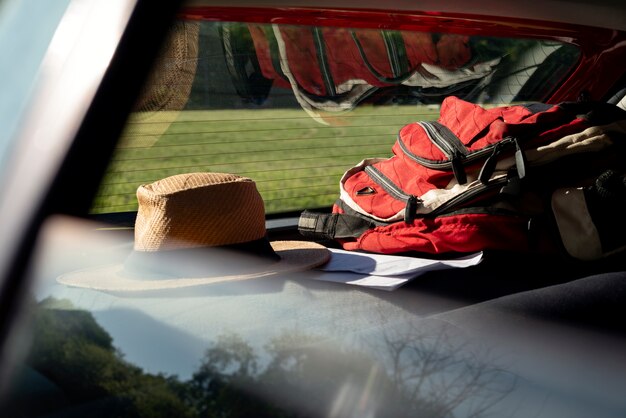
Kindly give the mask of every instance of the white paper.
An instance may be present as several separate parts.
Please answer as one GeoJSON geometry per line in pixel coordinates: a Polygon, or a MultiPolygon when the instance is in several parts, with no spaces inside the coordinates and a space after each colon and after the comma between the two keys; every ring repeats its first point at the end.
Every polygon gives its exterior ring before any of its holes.
{"type": "Polygon", "coordinates": [[[429,271],[445,269],[470,267],[479,264],[484,253],[480,252],[453,259],[440,259],[436,260],[424,258],[367,253],[348,251],[336,249],[329,249],[331,253],[330,261],[317,269],[320,273],[314,279],[369,287],[386,290],[393,290],[413,279],[429,271]]]}

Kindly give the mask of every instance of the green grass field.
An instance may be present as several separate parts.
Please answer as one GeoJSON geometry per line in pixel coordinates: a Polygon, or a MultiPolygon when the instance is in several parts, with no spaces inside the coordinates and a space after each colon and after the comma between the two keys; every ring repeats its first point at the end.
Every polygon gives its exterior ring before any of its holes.
{"type": "Polygon", "coordinates": [[[399,130],[405,124],[420,120],[432,120],[438,117],[438,108],[413,106],[368,106],[337,115],[325,125],[315,121],[300,109],[256,110],[229,110],[162,112],[137,114],[130,120],[106,174],[91,211],[97,213],[133,211],[137,209],[136,190],[138,186],[175,174],[202,171],[234,173],[252,178],[264,199],[267,214],[328,206],[338,197],[338,182],[344,171],[367,157],[388,157],[399,130]]]}

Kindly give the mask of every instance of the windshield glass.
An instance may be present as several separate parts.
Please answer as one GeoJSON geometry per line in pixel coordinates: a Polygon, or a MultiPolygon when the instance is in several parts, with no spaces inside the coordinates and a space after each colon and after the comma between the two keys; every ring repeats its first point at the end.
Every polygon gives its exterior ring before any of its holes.
{"type": "Polygon", "coordinates": [[[509,38],[452,33],[362,28],[210,21],[192,18],[178,21],[128,124],[92,208],[93,213],[127,212],[137,210],[135,191],[139,185],[179,173],[205,171],[236,173],[256,180],[270,214],[327,206],[333,202],[339,177],[355,161],[372,156],[387,157],[400,127],[413,121],[437,119],[443,98],[454,95],[468,101],[490,105],[508,104],[518,101],[542,101],[578,61],[579,51],[574,45],[538,39],[509,38]]]}
{"type": "Polygon", "coordinates": [[[37,1],[6,0],[0,3],[0,57],[11,57],[11,63],[4,60],[0,68],[0,77],[2,88],[0,96],[0,159],[0,165],[3,165],[7,153],[23,118],[32,92],[36,86],[40,67],[42,60],[59,22],[68,5],[70,0],[47,2],[43,4],[37,1]]]}
{"type": "MultiPolygon", "coordinates": [[[[140,239],[135,230],[155,231],[155,225],[119,226],[56,216],[47,220],[39,238],[33,272],[35,283],[24,340],[23,361],[16,374],[5,412],[12,416],[177,417],[517,417],[624,416],[624,341],[513,312],[524,303],[534,307],[537,300],[558,305],[559,300],[540,288],[583,275],[571,266],[549,265],[538,279],[538,266],[516,256],[499,258],[499,266],[479,264],[482,254],[448,269],[439,264],[409,276],[419,284],[400,289],[408,276],[383,276],[374,285],[362,283],[377,263],[355,276],[312,269],[279,275],[226,276],[224,271],[246,268],[249,254],[221,252],[194,253],[174,267],[165,251],[155,251],[159,269],[137,273],[130,262],[140,239]],[[186,285],[199,277],[169,277],[170,270],[208,264],[223,281],[206,286],[186,285]],[[138,289],[105,287],[132,281],[138,289]],[[475,307],[495,300],[481,311],[475,307]]],[[[450,30],[443,24],[430,31],[406,28],[384,29],[343,22],[323,26],[294,21],[277,23],[212,20],[200,13],[177,19],[126,126],[91,209],[91,215],[129,214],[136,220],[139,188],[159,188],[158,180],[186,172],[232,173],[254,179],[269,219],[300,212],[304,208],[328,208],[337,197],[339,180],[344,171],[365,157],[389,157],[399,129],[407,123],[437,119],[442,101],[451,95],[487,107],[544,100],[576,66],[581,55],[575,45],[541,38],[488,35],[489,24],[472,31],[450,30]]],[[[169,233],[172,217],[163,216],[158,223],[169,233]]]]}

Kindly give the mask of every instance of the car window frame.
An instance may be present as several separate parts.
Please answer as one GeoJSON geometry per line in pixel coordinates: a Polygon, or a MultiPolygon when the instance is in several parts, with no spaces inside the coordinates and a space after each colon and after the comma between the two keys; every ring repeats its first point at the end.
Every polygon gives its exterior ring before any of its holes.
{"type": "Polygon", "coordinates": [[[177,0],[155,8],[148,0],[129,0],[97,5],[98,1],[87,3],[78,0],[71,3],[54,36],[61,37],[57,46],[49,48],[44,58],[43,73],[26,110],[25,122],[16,134],[18,147],[11,155],[11,165],[5,169],[3,188],[5,198],[1,201],[0,210],[5,227],[3,247],[7,248],[0,258],[0,395],[6,391],[15,366],[15,359],[23,355],[18,329],[24,318],[32,278],[28,273],[38,234],[45,220],[55,214],[85,217],[90,204],[130,110],[135,100],[181,3],[177,0]],[[58,87],[59,79],[67,73],[82,75],[76,82],[76,92],[69,103],[58,87]],[[96,38],[103,48],[110,48],[109,58],[93,63],[90,49],[76,45],[96,38]],[[60,108],[65,112],[53,132],[48,124],[60,108]],[[33,149],[42,154],[39,163],[33,154],[33,149]],[[102,25],[107,25],[108,31],[102,31],[102,25]]]}

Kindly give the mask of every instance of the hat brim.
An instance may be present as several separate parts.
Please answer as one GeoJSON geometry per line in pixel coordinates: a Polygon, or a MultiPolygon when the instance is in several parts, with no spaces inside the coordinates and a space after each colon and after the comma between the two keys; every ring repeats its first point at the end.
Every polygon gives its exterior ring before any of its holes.
{"type": "Polygon", "coordinates": [[[57,277],[57,282],[68,286],[113,292],[135,292],[181,288],[247,280],[313,269],[326,263],[330,258],[330,251],[322,245],[306,241],[274,241],[270,244],[280,259],[259,270],[248,274],[224,274],[213,277],[163,277],[155,278],[154,275],[143,278],[131,277],[125,272],[123,264],[118,264],[74,271],[57,277]]]}

